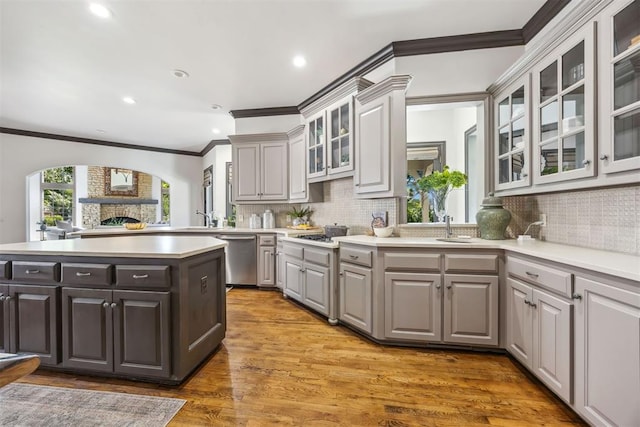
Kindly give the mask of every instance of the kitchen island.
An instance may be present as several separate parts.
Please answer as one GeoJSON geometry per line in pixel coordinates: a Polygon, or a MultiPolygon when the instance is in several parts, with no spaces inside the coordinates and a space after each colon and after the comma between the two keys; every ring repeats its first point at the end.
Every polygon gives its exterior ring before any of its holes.
{"type": "Polygon", "coordinates": [[[182,382],[197,366],[216,350],[226,334],[225,271],[225,242],[206,236],[150,236],[145,236],[16,243],[0,245],[0,352],[36,354],[40,357],[41,366],[51,369],[175,384],[182,382]]]}

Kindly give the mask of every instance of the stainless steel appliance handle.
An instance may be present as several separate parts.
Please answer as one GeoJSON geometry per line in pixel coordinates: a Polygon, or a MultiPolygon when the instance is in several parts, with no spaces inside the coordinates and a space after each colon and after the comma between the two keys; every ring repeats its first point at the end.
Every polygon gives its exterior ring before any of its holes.
{"type": "Polygon", "coordinates": [[[223,240],[255,240],[256,238],[256,236],[234,236],[223,235],[216,237],[223,240]]]}

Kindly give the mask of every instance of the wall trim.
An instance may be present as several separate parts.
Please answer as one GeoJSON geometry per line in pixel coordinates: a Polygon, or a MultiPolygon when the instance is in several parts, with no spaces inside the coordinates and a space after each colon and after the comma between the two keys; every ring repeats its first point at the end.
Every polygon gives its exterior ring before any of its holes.
{"type": "Polygon", "coordinates": [[[298,106],[288,106],[284,107],[272,107],[262,108],[248,109],[230,110],[229,113],[234,119],[244,118],[263,117],[268,116],[289,115],[293,115],[300,114],[298,106]]]}
{"type": "Polygon", "coordinates": [[[157,199],[137,198],[131,198],[109,197],[90,197],[88,198],[79,198],[77,203],[84,204],[106,204],[129,205],[155,204],[159,204],[157,199]]]}
{"type": "Polygon", "coordinates": [[[230,140],[228,139],[221,139],[219,140],[214,140],[210,141],[204,149],[200,151],[199,155],[203,157],[214,148],[219,145],[227,145],[231,144],[230,140]]]}
{"type": "Polygon", "coordinates": [[[56,134],[17,129],[12,128],[0,127],[0,133],[10,134],[24,136],[55,140],[104,146],[120,148],[140,150],[180,155],[197,156],[201,156],[200,152],[195,152],[183,150],[168,149],[124,143],[102,140],[56,134]]]}
{"type": "Polygon", "coordinates": [[[394,57],[398,57],[420,55],[490,48],[517,46],[525,44],[521,29],[509,30],[440,37],[394,42],[392,44],[394,57]]]}
{"type": "Polygon", "coordinates": [[[534,15],[525,25],[522,29],[522,33],[525,45],[527,43],[545,27],[565,6],[569,4],[571,0],[548,0],[534,15]]]}

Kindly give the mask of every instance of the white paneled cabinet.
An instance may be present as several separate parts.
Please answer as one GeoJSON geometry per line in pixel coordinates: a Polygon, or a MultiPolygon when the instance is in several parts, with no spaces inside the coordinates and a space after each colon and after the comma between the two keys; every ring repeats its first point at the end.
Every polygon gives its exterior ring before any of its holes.
{"type": "Polygon", "coordinates": [[[616,426],[640,426],[640,290],[631,291],[612,286],[607,283],[577,276],[575,284],[576,310],[575,335],[575,376],[576,386],[575,409],[593,425],[616,426]]]}
{"type": "Polygon", "coordinates": [[[232,182],[233,203],[283,201],[288,200],[289,195],[288,184],[288,135],[284,133],[276,133],[274,134],[237,135],[228,136],[232,143],[232,162],[234,166],[232,182]]]}

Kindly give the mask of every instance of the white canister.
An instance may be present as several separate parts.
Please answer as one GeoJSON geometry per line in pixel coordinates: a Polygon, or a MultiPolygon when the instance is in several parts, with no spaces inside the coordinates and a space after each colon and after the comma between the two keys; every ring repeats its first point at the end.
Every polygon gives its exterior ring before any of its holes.
{"type": "Polygon", "coordinates": [[[252,214],[249,221],[249,228],[252,229],[256,229],[261,228],[261,218],[256,214],[252,214]]]}
{"type": "Polygon", "coordinates": [[[274,216],[271,210],[267,209],[263,214],[263,218],[262,223],[264,229],[270,229],[275,228],[275,225],[274,216]]]}

